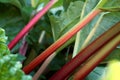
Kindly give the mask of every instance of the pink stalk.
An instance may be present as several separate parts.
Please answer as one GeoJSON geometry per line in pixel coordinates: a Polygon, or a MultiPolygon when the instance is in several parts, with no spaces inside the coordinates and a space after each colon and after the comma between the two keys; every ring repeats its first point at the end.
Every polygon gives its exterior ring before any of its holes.
{"type": "Polygon", "coordinates": [[[24,72],[28,74],[29,73],[36,67],[40,64],[49,56],[60,47],[73,36],[81,29],[86,25],[97,15],[102,11],[98,9],[96,9],[94,10],[89,14],[87,14],[89,15],[85,17],[82,21],[77,24],[69,31],[54,43],[43,52],[37,57],[32,61],[31,62],[31,63],[24,67],[23,70],[24,72]]]}
{"type": "Polygon", "coordinates": [[[10,50],[18,43],[21,38],[23,38],[26,33],[30,30],[31,30],[31,29],[43,15],[55,4],[58,0],[50,0],[50,1],[42,10],[38,12],[39,13],[35,15],[29,22],[18,34],[8,45],[8,46],[10,50]]]}
{"type": "Polygon", "coordinates": [[[80,70],[75,74],[74,79],[75,80],[80,80],[85,78],[95,67],[109,55],[116,47],[116,46],[120,44],[120,34],[118,34],[115,38],[110,41],[99,50],[97,51],[95,55],[84,64],[84,67],[83,65],[81,69],[80,67],[80,70]]]}

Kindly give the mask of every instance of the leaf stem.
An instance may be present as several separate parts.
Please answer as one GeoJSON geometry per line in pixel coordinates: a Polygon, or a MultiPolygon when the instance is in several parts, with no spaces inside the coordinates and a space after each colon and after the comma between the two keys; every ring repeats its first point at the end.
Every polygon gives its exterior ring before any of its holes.
{"type": "Polygon", "coordinates": [[[99,50],[95,53],[95,55],[84,64],[85,65],[81,67],[79,71],[75,74],[74,79],[75,80],[80,80],[85,78],[97,65],[107,57],[110,53],[111,52],[117,47],[118,44],[119,46],[120,42],[120,32],[115,38],[110,41],[99,50]]]}
{"type": "Polygon", "coordinates": [[[115,36],[120,32],[120,23],[118,23],[115,25],[103,34],[89,45],[80,52],[70,61],[66,64],[57,72],[49,79],[52,80],[64,80],[67,76],[71,74],[73,70],[74,70],[78,67],[86,60],[98,50],[100,49],[98,48],[100,48],[115,36]]]}
{"type": "Polygon", "coordinates": [[[23,38],[26,33],[33,28],[33,27],[42,16],[55,4],[58,0],[50,0],[50,1],[42,10],[38,12],[39,13],[35,15],[29,22],[17,35],[8,45],[8,46],[10,50],[19,42],[21,38],[23,38]]]}
{"type": "Polygon", "coordinates": [[[36,67],[40,64],[49,56],[54,52],[60,47],[73,36],[81,29],[86,25],[97,15],[102,11],[98,9],[94,9],[96,10],[90,11],[92,12],[87,15],[89,16],[87,16],[81,21],[77,24],[69,31],[54,43],[43,52],[37,57],[29,64],[23,68],[23,70],[25,73],[29,73],[36,67]]]}
{"type": "Polygon", "coordinates": [[[94,25],[93,29],[92,29],[84,42],[85,43],[81,46],[81,50],[85,48],[89,43],[90,39],[91,40],[95,33],[103,17],[103,15],[106,13],[102,13],[99,18],[95,25],[94,25]]]}

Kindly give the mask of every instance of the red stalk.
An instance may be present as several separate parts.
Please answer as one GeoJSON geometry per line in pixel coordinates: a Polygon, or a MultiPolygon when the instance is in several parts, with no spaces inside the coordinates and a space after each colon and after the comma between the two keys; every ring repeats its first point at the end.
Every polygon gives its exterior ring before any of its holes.
{"type": "Polygon", "coordinates": [[[10,50],[18,43],[21,38],[23,38],[26,33],[30,30],[31,30],[31,29],[43,15],[57,2],[57,0],[50,0],[50,2],[40,11],[32,18],[29,22],[18,34],[8,45],[8,47],[10,50]]]}
{"type": "Polygon", "coordinates": [[[89,14],[87,15],[89,16],[85,16],[87,17],[82,20],[82,21],[75,25],[75,27],[74,27],[59,39],[49,47],[37,57],[32,61],[31,62],[31,63],[24,67],[23,70],[26,74],[30,73],[32,70],[40,64],[49,56],[60,47],[73,36],[81,29],[86,25],[97,15],[102,11],[98,9],[96,9],[94,10],[89,14]]]}
{"type": "Polygon", "coordinates": [[[110,29],[103,34],[89,45],[84,49],[80,52],[79,52],[77,56],[74,57],[71,61],[66,64],[57,72],[49,79],[51,80],[63,80],[69,75],[78,67],[86,60],[92,55],[96,52],[95,51],[99,50],[99,48],[100,48],[115,36],[120,32],[120,23],[118,23],[115,25],[110,29]]]}
{"type": "Polygon", "coordinates": [[[120,32],[114,39],[108,42],[108,44],[106,44],[106,45],[101,48],[103,49],[98,50],[92,58],[87,61],[84,65],[84,66],[81,67],[79,71],[75,74],[74,79],[75,80],[81,80],[85,78],[95,67],[109,55],[116,47],[116,46],[120,44],[120,32]]]}

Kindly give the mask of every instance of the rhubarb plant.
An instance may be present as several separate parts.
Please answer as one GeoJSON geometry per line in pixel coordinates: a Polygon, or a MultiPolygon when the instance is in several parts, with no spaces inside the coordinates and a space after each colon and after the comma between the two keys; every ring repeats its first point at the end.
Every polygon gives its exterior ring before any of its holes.
{"type": "MultiPolygon", "coordinates": [[[[118,23],[119,25],[120,18],[120,14],[119,10],[120,6],[119,0],[113,0],[115,1],[109,0],[13,0],[3,0],[5,1],[0,0],[0,10],[4,12],[0,14],[0,27],[4,28],[8,37],[8,46],[10,50],[11,48],[11,52],[16,53],[21,52],[19,53],[25,56],[26,56],[26,60],[23,61],[23,71],[28,74],[28,73],[33,72],[30,74],[34,75],[36,73],[37,77],[33,77],[33,80],[42,79],[46,79],[46,80],[53,75],[54,76],[50,79],[53,80],[57,80],[58,77],[62,80],[66,78],[72,79],[72,78],[76,79],[83,75],[85,79],[86,80],[97,80],[101,78],[102,73],[105,69],[105,64],[114,59],[116,59],[120,60],[119,53],[120,52],[119,45],[117,48],[114,43],[112,46],[115,46],[114,49],[110,47],[111,48],[105,48],[105,50],[100,47],[104,47],[108,44],[111,43],[115,36],[119,34],[119,31],[118,32],[114,30],[109,33],[110,34],[106,36],[101,39],[100,39],[102,34],[108,32],[114,25],[118,23]],[[81,63],[80,61],[86,62],[85,61],[87,58],[88,60],[85,65],[80,69],[76,70],[80,65],[80,64],[75,67],[74,67],[77,63],[75,62],[81,63]],[[91,56],[91,54],[95,54],[93,58],[96,57],[96,64],[94,64],[94,61],[92,58],[88,59],[88,56],[91,56]],[[103,57],[99,54],[101,50],[106,51],[103,55],[104,56],[105,59],[103,61],[103,57]],[[45,72],[41,75],[39,74],[38,65],[43,71],[39,72],[45,72]],[[88,73],[84,73],[77,76],[76,75],[78,74],[72,71],[78,71],[78,73],[86,72],[88,73]],[[82,55],[86,57],[80,57],[76,59],[73,58],[79,55],[79,52],[81,56],[82,55]],[[58,71],[57,75],[57,77],[55,73],[55,75],[53,74],[63,66],[62,70],[58,71]],[[82,49],[83,50],[88,52],[87,53],[81,54],[82,49]],[[24,36],[23,42],[26,42],[21,44],[21,40],[24,36]],[[89,64],[90,66],[86,69],[86,65],[89,64]],[[92,67],[89,63],[91,63],[89,62],[93,63],[92,67]],[[69,62],[70,66],[65,63],[69,62]],[[42,67],[39,65],[43,63],[42,67]],[[96,42],[96,38],[97,40],[98,38],[98,42],[96,42]],[[24,48],[20,48],[21,45],[24,48]],[[96,52],[90,52],[94,50],[96,52]],[[108,56],[108,55],[108,51],[110,55],[108,56]],[[55,57],[50,57],[53,55],[55,57]],[[99,64],[101,66],[96,66],[99,64]],[[14,49],[14,47],[17,44],[17,45],[14,49]],[[35,72],[38,70],[38,73],[35,72]],[[9,10],[5,10],[9,8],[9,10]],[[45,33],[43,36],[43,32],[45,33]],[[63,65],[66,64],[65,67],[63,65]],[[45,66],[50,65],[47,67],[45,66]],[[109,57],[105,58],[107,56],[109,57]],[[45,61],[45,63],[42,62],[45,61]],[[90,67],[91,70],[89,70],[90,67]],[[54,6],[52,5],[55,4],[54,6]],[[95,42],[97,43],[96,45],[95,42]],[[44,68],[45,70],[42,69],[44,68]],[[71,70],[70,72],[68,71],[71,70]],[[91,73],[89,72],[92,71],[91,73]],[[89,75],[87,74],[90,73],[89,75]],[[65,76],[64,78],[62,77],[65,76]]],[[[118,28],[117,30],[119,30],[119,27],[118,28]]]]}

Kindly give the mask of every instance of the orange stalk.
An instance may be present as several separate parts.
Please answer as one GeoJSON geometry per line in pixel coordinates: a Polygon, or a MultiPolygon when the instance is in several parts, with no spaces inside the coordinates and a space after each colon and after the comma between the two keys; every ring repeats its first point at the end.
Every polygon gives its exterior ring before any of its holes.
{"type": "Polygon", "coordinates": [[[95,9],[90,13],[81,21],[77,24],[69,31],[54,43],[43,52],[37,57],[26,66],[23,68],[23,71],[26,73],[30,73],[33,69],[39,65],[49,56],[54,52],[60,47],[73,36],[81,29],[86,25],[97,15],[102,11],[98,9],[95,9]]]}

